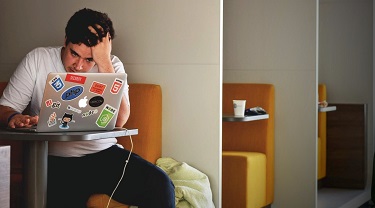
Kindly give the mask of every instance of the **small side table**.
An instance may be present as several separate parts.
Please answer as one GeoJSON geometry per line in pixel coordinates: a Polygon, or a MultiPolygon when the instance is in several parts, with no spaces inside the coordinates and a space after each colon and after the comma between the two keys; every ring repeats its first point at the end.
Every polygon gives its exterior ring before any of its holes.
{"type": "Polygon", "coordinates": [[[269,114],[259,115],[246,116],[242,116],[226,115],[224,114],[222,117],[222,121],[227,122],[244,122],[260,120],[267,119],[269,118],[269,114]]]}
{"type": "Polygon", "coordinates": [[[10,146],[0,146],[0,207],[5,208],[9,208],[10,206],[10,146]]]}
{"type": "Polygon", "coordinates": [[[336,106],[329,106],[325,107],[318,107],[318,111],[321,112],[326,112],[335,111],[336,110],[336,106]]]}

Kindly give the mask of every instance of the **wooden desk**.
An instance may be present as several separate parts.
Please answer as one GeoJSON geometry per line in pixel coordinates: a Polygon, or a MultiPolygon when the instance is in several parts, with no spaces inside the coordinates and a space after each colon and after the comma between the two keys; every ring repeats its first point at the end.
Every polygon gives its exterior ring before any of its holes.
{"type": "Polygon", "coordinates": [[[48,147],[48,141],[72,141],[93,140],[114,137],[129,136],[138,134],[138,129],[129,129],[117,128],[111,131],[102,131],[80,132],[63,132],[59,133],[55,132],[51,133],[16,132],[0,129],[0,140],[21,140],[27,142],[25,153],[25,180],[26,188],[25,186],[26,207],[31,208],[46,208],[47,200],[47,181],[48,147]]]}

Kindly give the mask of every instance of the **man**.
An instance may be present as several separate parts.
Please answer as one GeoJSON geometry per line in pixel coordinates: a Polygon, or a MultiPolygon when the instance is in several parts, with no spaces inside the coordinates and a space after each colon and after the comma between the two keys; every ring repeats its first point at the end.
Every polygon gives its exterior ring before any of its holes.
{"type": "MultiPolygon", "coordinates": [[[[111,55],[112,41],[115,37],[112,21],[106,14],[86,8],[76,12],[69,20],[65,29],[65,39],[63,47],[51,47],[37,48],[26,55],[13,74],[0,100],[0,124],[13,128],[20,127],[28,127],[38,123],[38,118],[46,80],[48,73],[53,72],[65,72],[72,73],[79,72],[102,73],[125,73],[123,64],[116,56],[111,55]],[[29,104],[30,110],[29,116],[21,114],[29,104]]],[[[51,208],[63,208],[86,207],[86,201],[93,193],[104,193],[110,196],[118,181],[129,154],[128,150],[118,147],[116,138],[109,138],[100,140],[86,141],[60,142],[49,142],[48,173],[48,192],[47,205],[51,208]]],[[[143,207],[158,207],[162,208],[175,207],[174,194],[174,186],[166,174],[157,167],[132,153],[123,178],[113,197],[117,201],[125,204],[143,207]]],[[[129,118],[130,112],[130,107],[128,95],[128,85],[126,81],[118,116],[115,126],[123,126],[129,118]]]]}

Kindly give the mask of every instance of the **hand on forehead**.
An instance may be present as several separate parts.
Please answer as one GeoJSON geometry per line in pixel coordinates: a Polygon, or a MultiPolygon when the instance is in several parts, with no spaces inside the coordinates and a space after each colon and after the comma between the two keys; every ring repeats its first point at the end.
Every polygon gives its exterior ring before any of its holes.
{"type": "Polygon", "coordinates": [[[109,33],[108,31],[105,35],[104,30],[100,25],[96,24],[95,23],[95,27],[91,26],[88,26],[88,28],[91,32],[92,33],[96,35],[98,38],[99,36],[99,38],[101,42],[103,38],[108,37],[110,40],[111,38],[109,34],[109,33]]]}

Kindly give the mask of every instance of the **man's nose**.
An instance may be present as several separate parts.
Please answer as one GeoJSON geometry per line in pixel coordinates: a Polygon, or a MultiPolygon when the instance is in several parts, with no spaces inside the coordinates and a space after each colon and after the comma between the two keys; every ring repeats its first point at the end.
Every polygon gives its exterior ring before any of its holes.
{"type": "Polygon", "coordinates": [[[84,59],[80,58],[79,57],[76,63],[75,68],[77,70],[82,70],[83,69],[84,59]]]}

